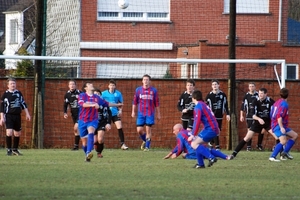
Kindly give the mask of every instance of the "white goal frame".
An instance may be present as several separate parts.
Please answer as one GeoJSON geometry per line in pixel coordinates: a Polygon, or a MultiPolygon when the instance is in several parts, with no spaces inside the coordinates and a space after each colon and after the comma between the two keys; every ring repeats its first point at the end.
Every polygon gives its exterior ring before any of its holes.
{"type": "Polygon", "coordinates": [[[22,56],[10,55],[12,56],[6,55],[0,55],[0,59],[31,60],[57,60],[80,61],[95,61],[118,62],[148,62],[153,63],[157,62],[164,63],[268,63],[274,65],[274,71],[276,75],[278,83],[281,89],[285,87],[286,67],[286,61],[283,59],[188,59],[180,58],[174,59],[152,58],[131,58],[109,57],[68,57],[46,56],[22,56]],[[280,78],[277,72],[276,67],[277,63],[281,65],[281,76],[280,78]]]}

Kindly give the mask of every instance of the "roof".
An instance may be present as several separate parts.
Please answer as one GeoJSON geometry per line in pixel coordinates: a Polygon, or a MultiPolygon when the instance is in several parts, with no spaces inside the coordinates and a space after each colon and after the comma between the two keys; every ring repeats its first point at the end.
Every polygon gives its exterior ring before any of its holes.
{"type": "Polygon", "coordinates": [[[3,13],[18,11],[19,12],[23,11],[27,8],[33,5],[34,4],[34,0],[20,0],[15,4],[13,5],[4,12],[3,13]]]}

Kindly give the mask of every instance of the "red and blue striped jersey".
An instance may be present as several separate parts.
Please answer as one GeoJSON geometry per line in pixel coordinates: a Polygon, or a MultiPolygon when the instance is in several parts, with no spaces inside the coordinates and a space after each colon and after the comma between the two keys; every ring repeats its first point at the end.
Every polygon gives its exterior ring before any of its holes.
{"type": "Polygon", "coordinates": [[[172,153],[176,153],[176,156],[179,156],[182,152],[190,154],[195,153],[195,150],[191,147],[191,143],[192,142],[188,141],[189,134],[188,136],[188,131],[184,129],[181,129],[176,138],[177,142],[177,144],[172,151],[172,153]]]}
{"type": "Polygon", "coordinates": [[[210,129],[214,131],[218,134],[219,134],[219,129],[217,121],[213,113],[209,107],[202,101],[198,101],[198,102],[194,109],[194,120],[192,132],[193,135],[197,135],[199,131],[200,125],[203,124],[205,130],[206,129],[210,129]]]}
{"type": "Polygon", "coordinates": [[[138,109],[138,113],[144,116],[151,116],[155,114],[155,108],[158,107],[159,107],[159,99],[157,89],[153,87],[145,88],[141,86],[136,89],[133,100],[133,105],[137,105],[138,109]]]}
{"type": "Polygon", "coordinates": [[[90,95],[89,95],[86,93],[82,93],[78,95],[79,113],[79,120],[81,120],[85,122],[91,121],[98,120],[98,109],[97,109],[94,107],[83,107],[83,104],[86,103],[98,103],[100,107],[100,105],[108,107],[109,105],[109,103],[102,99],[97,95],[96,94],[90,95]]]}
{"type": "Polygon", "coordinates": [[[282,117],[282,123],[285,129],[286,128],[288,127],[288,103],[284,99],[280,99],[276,101],[271,108],[270,114],[271,120],[271,125],[272,129],[276,127],[278,124],[278,118],[282,117]]]}

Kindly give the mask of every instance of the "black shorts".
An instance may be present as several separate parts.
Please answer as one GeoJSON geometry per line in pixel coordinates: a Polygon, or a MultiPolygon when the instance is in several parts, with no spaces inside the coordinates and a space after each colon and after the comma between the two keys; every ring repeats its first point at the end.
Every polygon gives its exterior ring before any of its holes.
{"type": "Polygon", "coordinates": [[[74,114],[74,116],[72,113],[72,119],[74,124],[77,123],[78,123],[78,119],[79,115],[78,114],[74,114]]]}
{"type": "Polygon", "coordinates": [[[270,120],[264,120],[265,122],[266,123],[262,125],[256,120],[255,119],[252,125],[251,124],[250,130],[256,133],[261,133],[262,131],[262,129],[268,130],[267,131],[271,129],[271,124],[270,120]]]}
{"type": "Polygon", "coordinates": [[[217,119],[217,122],[220,130],[221,132],[222,127],[222,123],[223,119],[217,119]]]}
{"type": "Polygon", "coordinates": [[[113,115],[111,119],[114,124],[116,121],[121,121],[121,118],[116,115],[114,117],[113,115]]]}
{"type": "Polygon", "coordinates": [[[21,115],[17,115],[7,114],[5,115],[6,121],[5,120],[6,129],[12,129],[16,131],[21,131],[21,115]]]}
{"type": "Polygon", "coordinates": [[[194,118],[189,118],[191,119],[181,119],[182,121],[183,128],[185,129],[189,128],[192,129],[193,127],[194,118]]]}
{"type": "Polygon", "coordinates": [[[247,126],[248,130],[249,129],[253,123],[255,121],[252,119],[248,119],[246,120],[247,126]]]}
{"type": "Polygon", "coordinates": [[[105,127],[107,124],[107,122],[105,121],[100,121],[98,124],[98,125],[97,129],[96,129],[94,134],[97,135],[97,132],[101,130],[105,131],[106,130],[105,127]]]}

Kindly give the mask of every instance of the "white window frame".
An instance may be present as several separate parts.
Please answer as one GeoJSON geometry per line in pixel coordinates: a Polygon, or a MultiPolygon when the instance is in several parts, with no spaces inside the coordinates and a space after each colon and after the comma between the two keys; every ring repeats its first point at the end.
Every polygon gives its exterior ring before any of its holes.
{"type": "Polygon", "coordinates": [[[190,78],[191,78],[193,79],[198,78],[198,64],[196,63],[183,63],[185,64],[181,64],[181,75],[180,77],[185,79],[190,78]]]}
{"type": "Polygon", "coordinates": [[[18,21],[17,19],[13,19],[11,20],[10,21],[10,44],[17,44],[18,42],[18,21]]]}
{"type": "Polygon", "coordinates": [[[109,1],[101,0],[97,0],[97,21],[115,21],[144,22],[170,22],[170,0],[155,0],[149,1],[153,4],[157,4],[155,1],[159,2],[163,2],[168,7],[163,9],[159,7],[161,6],[156,6],[150,7],[146,5],[144,7],[142,4],[148,1],[134,0],[130,0],[128,8],[124,9],[120,9],[117,4],[117,0],[112,3],[109,1]]]}
{"type": "MultiPolygon", "coordinates": [[[[236,13],[239,14],[269,14],[269,0],[237,0],[236,3],[236,13]]],[[[224,14],[229,14],[230,6],[230,0],[224,0],[224,14]]]]}
{"type": "Polygon", "coordinates": [[[297,64],[286,64],[286,71],[285,78],[288,80],[298,80],[299,78],[299,65],[297,64]],[[295,73],[295,78],[287,79],[288,75],[288,71],[287,68],[290,67],[288,66],[295,67],[295,68],[294,75],[295,73]]]}
{"type": "Polygon", "coordinates": [[[107,63],[101,62],[103,63],[97,63],[96,70],[96,77],[99,78],[141,78],[144,74],[148,74],[153,78],[164,78],[164,77],[166,73],[169,68],[169,64],[167,63],[107,63]]]}

